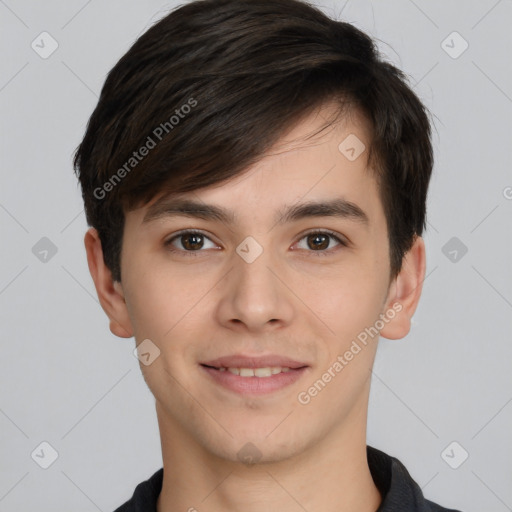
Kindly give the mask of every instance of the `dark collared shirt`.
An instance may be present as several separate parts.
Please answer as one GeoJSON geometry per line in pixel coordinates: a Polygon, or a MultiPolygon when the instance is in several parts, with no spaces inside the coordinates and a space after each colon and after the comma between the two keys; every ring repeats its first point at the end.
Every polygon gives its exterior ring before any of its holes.
{"type": "MultiPolygon", "coordinates": [[[[444,508],[424,498],[423,494],[419,486],[411,477],[404,465],[397,459],[388,455],[368,445],[367,452],[369,468],[375,484],[382,496],[382,502],[376,512],[461,512],[457,510],[444,508]]],[[[131,499],[113,512],[156,512],[157,499],[162,489],[163,475],[163,468],[161,468],[148,479],[137,486],[131,499]]]]}

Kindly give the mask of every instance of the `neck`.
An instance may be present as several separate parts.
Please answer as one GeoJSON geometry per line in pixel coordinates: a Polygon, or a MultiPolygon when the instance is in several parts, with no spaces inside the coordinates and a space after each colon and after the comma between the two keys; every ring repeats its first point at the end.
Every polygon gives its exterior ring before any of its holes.
{"type": "Polygon", "coordinates": [[[382,498],[372,479],[367,460],[366,449],[366,410],[363,406],[350,421],[344,422],[343,427],[331,432],[299,454],[287,459],[261,464],[247,465],[215,456],[200,446],[183,430],[160,410],[157,404],[162,446],[164,473],[163,487],[157,502],[157,512],[198,511],[254,512],[263,510],[277,510],[284,512],[302,510],[322,510],[326,512],[376,512],[381,502],[382,498]]]}

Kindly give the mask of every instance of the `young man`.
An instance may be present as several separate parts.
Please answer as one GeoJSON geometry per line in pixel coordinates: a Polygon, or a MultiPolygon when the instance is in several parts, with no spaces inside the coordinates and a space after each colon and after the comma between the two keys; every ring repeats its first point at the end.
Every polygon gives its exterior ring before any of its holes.
{"type": "Polygon", "coordinates": [[[371,373],[379,336],[394,339],[405,337],[420,297],[425,271],[424,229],[427,191],[433,163],[428,114],[396,68],[381,60],[370,38],[349,24],[331,20],[314,7],[296,0],[199,0],[173,11],[143,34],[110,72],[73,162],[81,183],[90,230],[84,236],[89,268],[113,334],[125,338],[135,337],[143,375],[155,398],[164,467],[137,487],[132,498],[117,511],[322,511],[326,512],[447,511],[427,500],[400,461],[366,445],[366,425],[371,373]]]}

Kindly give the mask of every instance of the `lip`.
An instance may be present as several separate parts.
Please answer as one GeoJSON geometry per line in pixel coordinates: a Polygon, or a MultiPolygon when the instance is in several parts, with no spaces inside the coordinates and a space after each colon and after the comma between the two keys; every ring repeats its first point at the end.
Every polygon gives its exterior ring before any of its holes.
{"type": "Polygon", "coordinates": [[[222,371],[208,366],[200,365],[201,370],[207,373],[215,383],[238,394],[245,395],[261,395],[275,392],[291,385],[301,378],[302,375],[307,371],[308,367],[304,367],[290,370],[289,372],[276,374],[269,377],[243,377],[233,374],[228,371],[222,371]]]}
{"type": "Polygon", "coordinates": [[[199,364],[218,368],[222,367],[243,368],[250,368],[279,367],[287,367],[291,369],[297,369],[309,366],[307,363],[291,359],[287,357],[271,354],[263,356],[248,356],[239,354],[241,355],[224,356],[213,360],[202,362],[199,364]]]}
{"type": "Polygon", "coordinates": [[[208,374],[213,381],[224,388],[239,394],[246,395],[262,395],[272,393],[278,391],[291,385],[301,378],[309,369],[309,365],[286,357],[275,355],[267,355],[258,357],[241,355],[234,355],[219,358],[202,363],[200,365],[201,370],[208,374]],[[275,374],[269,377],[243,377],[233,374],[228,371],[221,371],[217,369],[221,367],[244,368],[285,367],[290,368],[290,372],[275,374]]]}

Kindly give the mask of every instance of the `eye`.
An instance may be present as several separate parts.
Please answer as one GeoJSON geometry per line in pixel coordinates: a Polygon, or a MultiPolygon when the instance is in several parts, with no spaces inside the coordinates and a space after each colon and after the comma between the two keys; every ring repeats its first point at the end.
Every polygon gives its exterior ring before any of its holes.
{"type": "MultiPolygon", "coordinates": [[[[194,230],[185,230],[176,234],[164,242],[164,246],[174,253],[180,252],[191,256],[197,256],[201,249],[216,248],[217,246],[212,242],[210,238],[200,231],[194,230]],[[214,247],[205,247],[205,240],[209,240],[214,247]],[[177,247],[178,243],[181,247],[177,247]]],[[[349,245],[335,233],[330,231],[312,231],[300,237],[300,241],[306,239],[306,250],[310,249],[309,252],[316,252],[319,256],[330,254],[332,248],[329,249],[330,239],[334,240],[340,245],[344,247],[349,245]]],[[[299,248],[304,249],[304,247],[299,248]]]]}
{"type": "Polygon", "coordinates": [[[321,255],[323,256],[329,254],[331,251],[331,249],[327,250],[330,244],[330,239],[334,239],[340,246],[346,247],[349,245],[335,233],[330,231],[311,231],[313,232],[306,233],[300,240],[306,239],[306,249],[312,249],[308,252],[317,252],[319,256],[321,255]]]}
{"type": "MultiPolygon", "coordinates": [[[[183,252],[188,254],[186,255],[197,256],[193,253],[201,252],[204,247],[204,240],[210,240],[206,235],[199,231],[193,230],[187,230],[178,233],[163,243],[171,252],[183,252]],[[175,240],[181,246],[180,248],[176,247],[175,240]]],[[[216,245],[212,243],[215,249],[216,245]]]]}

